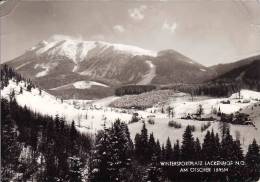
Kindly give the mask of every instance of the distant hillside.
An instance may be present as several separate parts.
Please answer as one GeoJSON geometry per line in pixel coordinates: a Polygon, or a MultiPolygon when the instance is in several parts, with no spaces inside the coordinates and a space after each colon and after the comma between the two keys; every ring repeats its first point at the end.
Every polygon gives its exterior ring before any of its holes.
{"type": "Polygon", "coordinates": [[[154,62],[153,62],[156,67],[156,72],[157,76],[154,78],[152,83],[157,84],[163,84],[190,83],[201,83],[216,76],[215,72],[208,68],[200,64],[181,54],[173,50],[165,50],[159,52],[157,57],[156,57],[154,62]]]}
{"type": "Polygon", "coordinates": [[[224,64],[220,64],[209,67],[214,70],[215,70],[218,75],[222,75],[232,70],[240,67],[251,63],[256,60],[260,60],[260,55],[257,55],[253,56],[243,59],[230,63],[224,64]]]}
{"type": "MultiPolygon", "coordinates": [[[[229,96],[234,93],[242,89],[248,89],[258,91],[260,91],[260,59],[251,61],[253,59],[249,59],[241,61],[230,64],[226,64],[228,68],[222,67],[227,70],[232,69],[221,75],[214,78],[205,83],[193,84],[177,84],[170,86],[165,86],[161,89],[173,89],[188,93],[192,95],[203,95],[214,96],[218,97],[229,96]],[[231,68],[231,66],[236,68],[231,69],[231,68]]],[[[256,57],[253,58],[256,59],[256,57]]]]}
{"type": "Polygon", "coordinates": [[[241,87],[243,87],[256,90],[260,90],[260,59],[258,60],[252,61],[252,62],[236,68],[228,72],[227,72],[212,81],[219,82],[226,82],[230,83],[233,82],[241,85],[241,87]]]}

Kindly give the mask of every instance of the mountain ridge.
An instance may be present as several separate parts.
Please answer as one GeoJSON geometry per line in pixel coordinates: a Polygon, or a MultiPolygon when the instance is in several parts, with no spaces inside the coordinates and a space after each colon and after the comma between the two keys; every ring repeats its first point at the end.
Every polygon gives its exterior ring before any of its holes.
{"type": "Polygon", "coordinates": [[[120,44],[116,44],[100,41],[83,41],[64,36],[54,36],[46,40],[41,41],[35,46],[28,50],[22,55],[6,63],[24,76],[31,79],[36,83],[54,95],[61,96],[67,99],[71,98],[86,99],[100,98],[110,96],[118,86],[127,85],[143,84],[147,85],[151,84],[158,85],[181,83],[201,83],[216,77],[216,72],[212,69],[202,65],[174,50],[170,49],[157,52],[151,51],[134,46],[120,44]],[[73,86],[77,82],[83,82],[98,83],[84,89],[79,89],[73,86]],[[56,90],[52,88],[64,88],[56,90]],[[102,84],[108,86],[103,88],[102,84]],[[68,88],[66,85],[70,85],[68,88]]]}

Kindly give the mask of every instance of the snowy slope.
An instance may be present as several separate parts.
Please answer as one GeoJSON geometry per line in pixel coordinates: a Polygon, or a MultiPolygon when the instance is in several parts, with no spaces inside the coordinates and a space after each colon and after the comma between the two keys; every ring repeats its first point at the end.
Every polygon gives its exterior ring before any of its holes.
{"type": "Polygon", "coordinates": [[[16,99],[18,104],[22,106],[26,106],[32,110],[43,114],[55,116],[57,114],[65,119],[70,122],[74,120],[79,127],[80,130],[94,132],[99,129],[102,129],[102,126],[106,120],[106,122],[109,127],[109,123],[113,122],[117,119],[120,118],[125,121],[129,121],[132,115],[128,114],[120,113],[120,111],[116,109],[105,108],[99,109],[101,108],[91,104],[84,108],[78,108],[70,102],[64,102],[60,99],[47,93],[43,90],[41,95],[39,95],[39,88],[34,89],[30,92],[26,90],[24,86],[24,82],[20,82],[17,86],[14,81],[10,81],[8,86],[4,88],[1,92],[1,97],[8,98],[12,90],[14,90],[16,94],[16,99]],[[22,94],[19,93],[20,87],[24,88],[22,94]]]}
{"type": "Polygon", "coordinates": [[[156,67],[152,62],[152,61],[147,60],[146,62],[148,65],[150,69],[147,74],[146,73],[143,77],[137,84],[142,85],[146,85],[151,83],[153,79],[156,75],[156,67]]]}

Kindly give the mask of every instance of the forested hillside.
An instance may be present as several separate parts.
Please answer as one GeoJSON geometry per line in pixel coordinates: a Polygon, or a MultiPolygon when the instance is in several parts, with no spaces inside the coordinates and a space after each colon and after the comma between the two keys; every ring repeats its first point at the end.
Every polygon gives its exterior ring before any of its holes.
{"type": "Polygon", "coordinates": [[[24,108],[17,105],[15,99],[11,98],[10,102],[1,98],[1,161],[2,167],[1,171],[2,181],[9,181],[12,179],[24,181],[31,179],[35,179],[38,181],[73,181],[83,175],[83,170],[87,164],[92,144],[92,138],[88,135],[79,133],[75,128],[74,121],[71,125],[67,125],[65,121],[58,116],[54,118],[47,116],[43,116],[37,113],[32,112],[25,107],[24,108]]]}

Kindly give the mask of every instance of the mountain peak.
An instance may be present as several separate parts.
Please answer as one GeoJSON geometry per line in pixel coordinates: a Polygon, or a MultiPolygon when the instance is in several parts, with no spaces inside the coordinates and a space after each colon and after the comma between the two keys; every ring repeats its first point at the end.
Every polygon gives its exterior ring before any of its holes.
{"type": "Polygon", "coordinates": [[[39,44],[31,48],[30,51],[35,51],[37,55],[47,54],[47,55],[52,57],[55,56],[63,56],[67,57],[75,62],[80,62],[84,60],[88,54],[90,50],[95,49],[97,53],[101,53],[110,48],[110,49],[114,51],[112,52],[125,54],[131,56],[147,56],[156,57],[157,53],[149,50],[143,49],[139,47],[130,45],[120,44],[116,44],[103,41],[85,41],[81,39],[63,35],[54,35],[49,38],[49,39],[41,41],[39,44]]]}

